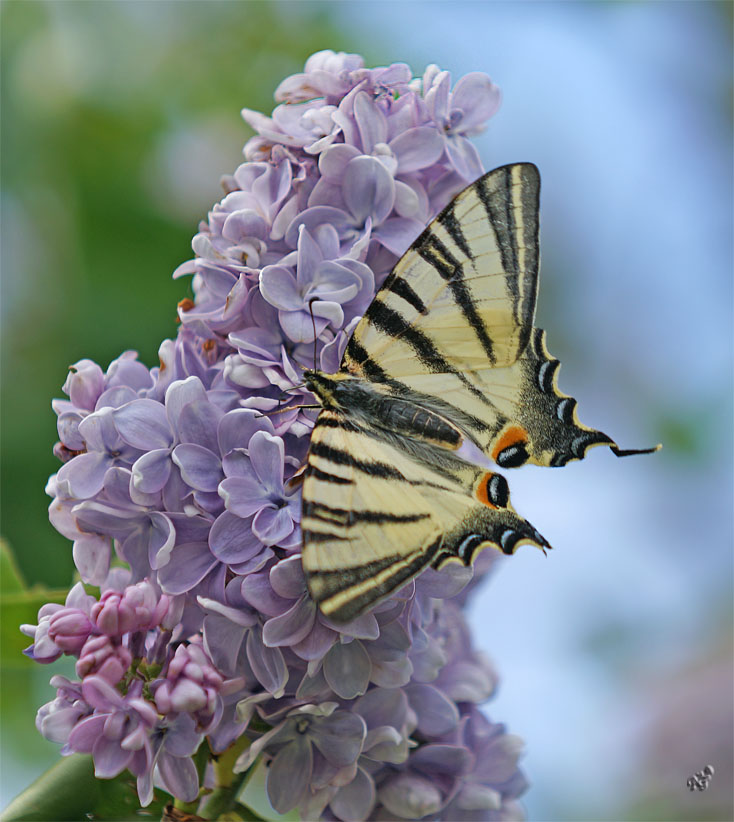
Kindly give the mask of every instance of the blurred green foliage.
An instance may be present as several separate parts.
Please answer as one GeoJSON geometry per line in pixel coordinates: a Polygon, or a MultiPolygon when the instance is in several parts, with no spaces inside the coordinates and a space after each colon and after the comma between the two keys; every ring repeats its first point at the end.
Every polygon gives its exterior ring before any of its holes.
{"type": "Polygon", "coordinates": [[[82,818],[102,820],[160,819],[165,806],[172,801],[172,797],[160,789],[156,790],[153,802],[144,809],[140,809],[135,790],[135,779],[127,770],[112,780],[95,779],[92,756],[75,754],[59,761],[10,804],[2,813],[2,822],[31,822],[49,820],[74,822],[82,818]]]}
{"type": "Polygon", "coordinates": [[[18,622],[35,622],[37,607],[59,591],[22,590],[24,580],[64,591],[73,579],[71,544],[48,524],[45,482],[60,467],[51,450],[57,436],[50,399],[60,396],[69,363],[90,357],[104,368],[125,349],[136,349],[147,366],[156,365],[159,342],[176,334],[176,302],[191,294],[188,278],[174,282],[170,273],[192,255],[190,243],[199,221],[222,195],[218,179],[242,162],[241,147],[251,134],[239,116],[241,106],[270,112],[275,87],[285,76],[301,70],[308,55],[321,49],[360,50],[329,23],[329,4],[288,2],[30,2],[7,0],[0,8],[1,179],[2,187],[2,531],[17,557],[17,568],[4,565],[3,649],[5,660],[2,690],[5,801],[58,758],[58,748],[35,733],[34,718],[37,708],[53,696],[47,680],[55,672],[73,676],[73,667],[61,660],[51,668],[35,665],[18,653],[29,641],[16,630],[18,622]]]}
{"type": "Polygon", "coordinates": [[[60,396],[68,365],[82,358],[92,358],[104,368],[126,348],[137,349],[146,365],[156,365],[160,340],[176,334],[175,304],[191,293],[188,279],[173,282],[170,275],[176,266],[191,256],[190,241],[207,209],[222,196],[218,179],[241,163],[241,148],[250,133],[238,115],[241,105],[270,112],[274,88],[285,75],[301,70],[306,56],[322,48],[351,49],[328,22],[328,4],[199,2],[28,3],[11,1],[2,5],[2,61],[3,349],[2,464],[3,532],[14,548],[23,575],[55,587],[68,584],[72,574],[71,545],[47,524],[45,481],[59,466],[50,449],[57,438],[50,399],[60,396]]]}

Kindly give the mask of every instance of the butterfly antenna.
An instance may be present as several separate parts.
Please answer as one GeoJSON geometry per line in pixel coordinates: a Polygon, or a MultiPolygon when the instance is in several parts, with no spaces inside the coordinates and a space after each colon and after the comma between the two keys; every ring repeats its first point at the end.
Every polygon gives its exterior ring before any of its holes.
{"type": "Polygon", "coordinates": [[[310,404],[308,405],[294,405],[269,411],[259,412],[255,415],[256,418],[267,417],[287,412],[288,411],[305,409],[316,408],[321,408],[321,404],[310,404]]]}
{"type": "Polygon", "coordinates": [[[315,322],[312,305],[316,298],[309,300],[309,309],[312,321],[314,336],[313,366],[313,370],[316,371],[317,339],[316,331],[315,322]]]}

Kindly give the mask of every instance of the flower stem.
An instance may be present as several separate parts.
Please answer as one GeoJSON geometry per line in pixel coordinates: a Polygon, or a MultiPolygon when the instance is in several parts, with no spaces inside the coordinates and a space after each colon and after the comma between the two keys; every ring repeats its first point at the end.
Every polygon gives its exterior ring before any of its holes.
{"type": "Polygon", "coordinates": [[[255,768],[255,763],[246,772],[235,774],[232,769],[238,757],[250,745],[250,741],[244,733],[233,745],[213,761],[216,786],[210,796],[206,798],[199,812],[207,819],[212,820],[220,819],[222,814],[233,809],[237,803],[237,796],[250,778],[255,768]]]}

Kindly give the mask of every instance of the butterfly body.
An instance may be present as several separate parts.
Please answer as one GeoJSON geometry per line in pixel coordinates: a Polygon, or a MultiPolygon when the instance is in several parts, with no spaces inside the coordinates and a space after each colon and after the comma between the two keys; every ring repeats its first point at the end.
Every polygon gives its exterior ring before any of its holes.
{"type": "Polygon", "coordinates": [[[413,392],[396,393],[387,386],[344,373],[329,375],[316,371],[307,371],[304,375],[304,383],[319,399],[324,408],[330,408],[361,422],[382,430],[386,436],[391,433],[399,437],[407,437],[452,450],[459,449],[465,438],[461,429],[446,417],[453,412],[450,406],[435,408],[438,404],[434,398],[420,396],[413,392]]]}
{"type": "Polygon", "coordinates": [[[610,437],[578,422],[575,400],[559,392],[556,381],[559,364],[547,351],[544,332],[533,326],[539,263],[538,240],[539,175],[534,165],[522,163],[493,170],[462,191],[418,238],[393,269],[356,328],[336,375],[307,370],[303,381],[323,405],[312,434],[303,487],[303,565],[310,593],[324,614],[337,622],[349,621],[389,595],[430,565],[439,568],[450,560],[470,564],[479,550],[491,546],[509,554],[524,542],[548,549],[548,542],[510,506],[508,482],[490,466],[517,467],[527,462],[556,467],[584,457],[589,447],[606,444],[619,456],[656,450],[621,451],[610,437]]]}

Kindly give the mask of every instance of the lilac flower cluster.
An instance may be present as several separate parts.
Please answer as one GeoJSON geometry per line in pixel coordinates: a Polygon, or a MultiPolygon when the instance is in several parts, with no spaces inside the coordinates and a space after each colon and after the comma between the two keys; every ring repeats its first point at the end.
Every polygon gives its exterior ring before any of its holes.
{"type": "Polygon", "coordinates": [[[48,482],[51,522],[70,540],[81,582],[101,589],[98,599],[76,584],[64,605],[43,606],[36,626],[23,626],[34,642],[27,652],[40,663],[74,655],[78,682],[54,676],[57,698],[38,711],[38,730],[70,752],[92,752],[98,777],[111,777],[127,768],[137,777],[140,801],[150,802],[154,782],[186,802],[199,796],[199,780],[191,757],[205,736],[214,754],[242,743],[235,771],[242,772],[262,760],[268,761],[267,791],[276,811],[299,809],[305,819],[514,819],[523,816],[515,800],[524,789],[518,742],[476,708],[494,692],[495,676],[485,659],[473,649],[461,606],[492,558],[471,569],[429,570],[373,611],[344,626],[330,623],[309,599],[300,560],[300,476],[315,415],[300,377],[305,366],[336,371],[349,336],[390,269],[427,222],[483,168],[469,139],[497,109],[500,93],[485,74],[468,74],[452,88],[450,75],[432,65],[418,81],[405,63],[365,70],[360,56],[324,51],[310,57],[303,72],[280,83],[271,117],[244,109],[243,116],[258,134],[245,145],[245,162],[224,182],[226,193],[193,239],[194,259],[178,268],[175,275],[193,274],[194,299],[179,303],[180,333],[160,346],[160,365],[149,370],[127,351],[104,371],[89,359],[73,365],[63,389],[69,399],[56,401],[61,468],[48,482]]]}

